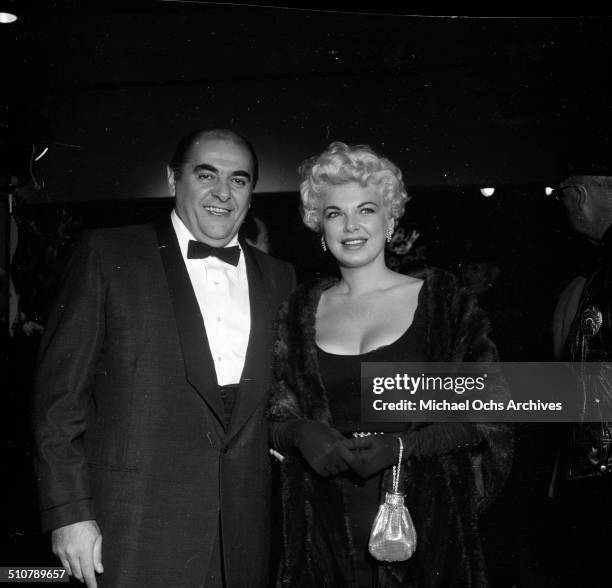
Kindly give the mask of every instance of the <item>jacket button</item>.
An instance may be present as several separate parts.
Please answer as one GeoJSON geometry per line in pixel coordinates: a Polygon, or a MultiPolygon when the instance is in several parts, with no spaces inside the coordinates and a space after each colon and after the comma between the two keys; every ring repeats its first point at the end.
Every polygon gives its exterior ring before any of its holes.
{"type": "Polygon", "coordinates": [[[607,472],[608,469],[606,465],[601,465],[600,467],[600,471],[603,473],[607,472]]]}
{"type": "Polygon", "coordinates": [[[221,452],[222,454],[226,454],[229,450],[229,447],[226,445],[225,445],[221,447],[221,452]]]}

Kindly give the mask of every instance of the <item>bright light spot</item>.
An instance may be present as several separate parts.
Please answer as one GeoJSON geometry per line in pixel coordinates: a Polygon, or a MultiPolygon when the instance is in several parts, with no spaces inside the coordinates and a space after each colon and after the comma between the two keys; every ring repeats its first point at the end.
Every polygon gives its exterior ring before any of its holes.
{"type": "Polygon", "coordinates": [[[554,190],[552,187],[547,186],[546,188],[545,186],[545,193],[547,196],[551,196],[553,194],[554,190]]]}
{"type": "Polygon", "coordinates": [[[491,187],[487,187],[485,188],[481,188],[480,191],[483,196],[488,197],[492,196],[494,194],[495,190],[495,188],[491,187]]]}
{"type": "Polygon", "coordinates": [[[9,24],[14,22],[17,20],[17,16],[15,14],[6,12],[0,12],[0,24],[9,24]]]}
{"type": "Polygon", "coordinates": [[[36,157],[34,161],[38,161],[47,153],[48,149],[48,147],[45,147],[43,151],[36,157]]]}

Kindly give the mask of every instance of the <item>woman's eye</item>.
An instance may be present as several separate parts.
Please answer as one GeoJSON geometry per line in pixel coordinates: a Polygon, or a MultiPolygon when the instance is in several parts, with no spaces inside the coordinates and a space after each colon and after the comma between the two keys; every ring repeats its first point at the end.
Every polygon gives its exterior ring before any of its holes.
{"type": "Polygon", "coordinates": [[[337,217],[340,214],[336,211],[331,211],[326,214],[326,218],[328,219],[337,217]]]}
{"type": "Polygon", "coordinates": [[[363,208],[362,207],[361,212],[364,214],[370,214],[375,212],[376,211],[372,208],[367,207],[363,208]]]}

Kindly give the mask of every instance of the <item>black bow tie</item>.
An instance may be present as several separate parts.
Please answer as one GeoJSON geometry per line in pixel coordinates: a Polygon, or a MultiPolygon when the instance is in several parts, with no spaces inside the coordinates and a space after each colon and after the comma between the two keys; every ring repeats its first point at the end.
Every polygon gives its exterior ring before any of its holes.
{"type": "Polygon", "coordinates": [[[190,240],[188,244],[187,259],[201,259],[211,256],[216,257],[222,261],[237,267],[240,255],[240,249],[238,246],[226,247],[214,247],[202,242],[190,240]]]}

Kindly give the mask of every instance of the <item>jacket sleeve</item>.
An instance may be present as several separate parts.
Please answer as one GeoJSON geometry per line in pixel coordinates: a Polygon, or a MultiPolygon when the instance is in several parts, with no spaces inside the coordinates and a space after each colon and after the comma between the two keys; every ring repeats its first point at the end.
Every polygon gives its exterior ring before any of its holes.
{"type": "Polygon", "coordinates": [[[105,286],[98,253],[95,244],[95,234],[88,234],[75,252],[69,266],[55,307],[51,314],[42,339],[34,387],[33,410],[34,460],[43,532],[76,522],[95,518],[83,439],[87,426],[87,413],[91,403],[96,363],[104,341],[104,324],[105,286]]]}

